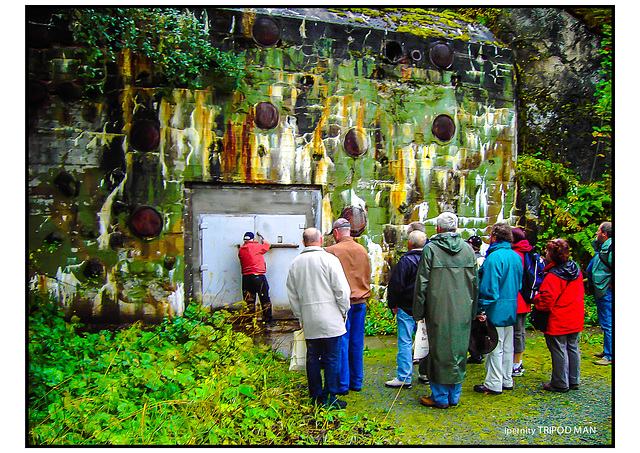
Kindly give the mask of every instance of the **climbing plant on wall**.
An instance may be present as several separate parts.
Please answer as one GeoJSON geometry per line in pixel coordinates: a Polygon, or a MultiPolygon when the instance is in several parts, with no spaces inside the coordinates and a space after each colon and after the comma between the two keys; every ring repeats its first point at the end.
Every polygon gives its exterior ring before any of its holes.
{"type": "Polygon", "coordinates": [[[70,10],[69,15],[76,43],[83,46],[88,61],[98,66],[116,61],[117,54],[125,49],[148,58],[170,87],[201,88],[198,76],[210,70],[216,70],[236,81],[243,75],[242,65],[238,56],[218,49],[210,42],[206,14],[200,17],[190,11],[167,8],[104,8],[98,9],[79,8],[70,10]]]}

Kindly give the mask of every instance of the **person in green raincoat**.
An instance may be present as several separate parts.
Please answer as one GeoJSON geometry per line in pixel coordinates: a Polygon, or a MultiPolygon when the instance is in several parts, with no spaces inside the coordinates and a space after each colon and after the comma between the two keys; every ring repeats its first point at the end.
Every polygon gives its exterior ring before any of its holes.
{"type": "Polygon", "coordinates": [[[433,236],[423,250],[417,273],[413,301],[413,317],[417,321],[425,318],[430,349],[429,354],[421,365],[421,372],[425,371],[429,379],[432,395],[421,399],[421,404],[430,407],[446,408],[458,404],[461,394],[461,385],[465,376],[471,324],[476,315],[478,292],[478,285],[476,259],[473,249],[456,231],[458,223],[457,215],[445,211],[437,219],[437,234],[433,236]]]}

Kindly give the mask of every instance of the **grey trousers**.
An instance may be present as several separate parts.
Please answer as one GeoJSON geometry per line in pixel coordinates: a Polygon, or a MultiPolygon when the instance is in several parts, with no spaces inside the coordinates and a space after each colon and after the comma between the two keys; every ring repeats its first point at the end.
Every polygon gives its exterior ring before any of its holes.
{"type": "Polygon", "coordinates": [[[571,385],[575,385],[579,384],[580,378],[580,373],[581,355],[579,345],[580,332],[561,335],[553,335],[545,334],[546,343],[551,354],[552,362],[552,374],[550,384],[555,387],[562,389],[567,389],[571,385]]]}
{"type": "Polygon", "coordinates": [[[484,385],[491,390],[499,392],[503,392],[503,387],[513,387],[512,369],[513,365],[513,340],[514,326],[496,327],[498,335],[498,343],[495,349],[491,353],[486,356],[485,367],[487,373],[485,378],[484,385]]]}

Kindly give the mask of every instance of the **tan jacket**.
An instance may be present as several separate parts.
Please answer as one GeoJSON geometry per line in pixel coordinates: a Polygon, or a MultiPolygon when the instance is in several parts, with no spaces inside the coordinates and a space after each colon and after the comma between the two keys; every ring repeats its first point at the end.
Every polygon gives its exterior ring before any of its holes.
{"type": "Polygon", "coordinates": [[[347,236],[340,239],[338,243],[327,248],[326,251],[336,256],[340,260],[350,286],[351,292],[350,302],[352,305],[364,303],[370,298],[371,294],[370,286],[371,276],[371,267],[367,250],[350,236],[347,236]]]}

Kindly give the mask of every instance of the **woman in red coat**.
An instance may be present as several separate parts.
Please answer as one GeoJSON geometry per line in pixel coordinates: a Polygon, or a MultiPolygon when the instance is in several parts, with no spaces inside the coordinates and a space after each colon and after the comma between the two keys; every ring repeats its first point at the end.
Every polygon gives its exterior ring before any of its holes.
{"type": "Polygon", "coordinates": [[[564,392],[578,388],[580,377],[580,359],[579,336],[584,326],[584,292],[583,277],[577,264],[569,259],[570,253],[569,245],[565,239],[553,239],[546,244],[546,259],[545,276],[538,293],[534,298],[534,305],[540,310],[549,312],[549,319],[547,328],[544,332],[546,342],[552,358],[552,376],[550,382],[544,385],[544,390],[559,392],[564,392]]]}

